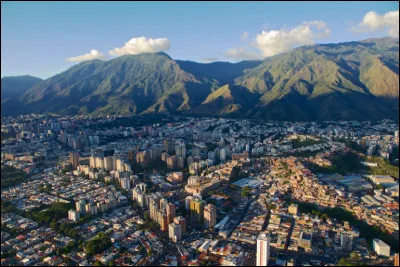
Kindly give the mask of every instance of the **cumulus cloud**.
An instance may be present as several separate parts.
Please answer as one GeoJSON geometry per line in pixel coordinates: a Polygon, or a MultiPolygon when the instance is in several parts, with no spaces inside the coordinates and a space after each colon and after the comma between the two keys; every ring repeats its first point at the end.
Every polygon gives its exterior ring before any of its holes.
{"type": "Polygon", "coordinates": [[[291,29],[283,29],[279,30],[263,31],[256,36],[256,47],[262,51],[264,57],[272,56],[284,52],[288,51],[297,46],[307,45],[311,45],[315,44],[316,39],[320,39],[325,38],[330,35],[330,31],[325,22],[321,21],[307,21],[291,29]]]}
{"type": "Polygon", "coordinates": [[[119,48],[115,48],[109,51],[110,54],[114,56],[120,56],[130,54],[132,55],[144,53],[154,53],[168,50],[170,47],[170,41],[166,38],[158,38],[154,39],[143,37],[133,38],[126,42],[125,45],[119,48]]]}
{"type": "Polygon", "coordinates": [[[351,28],[352,31],[357,32],[366,32],[383,31],[387,31],[387,34],[393,37],[399,37],[399,11],[391,11],[386,13],[382,15],[378,14],[373,11],[369,11],[371,12],[366,13],[361,22],[355,26],[351,28]]]}
{"type": "Polygon", "coordinates": [[[243,32],[241,36],[241,40],[243,40],[243,41],[248,39],[248,32],[244,31],[246,32],[243,32]]]}
{"type": "Polygon", "coordinates": [[[92,49],[91,50],[90,52],[83,55],[78,56],[74,57],[70,57],[66,59],[66,61],[73,62],[77,62],[90,60],[97,59],[105,59],[104,54],[96,50],[92,49]]]}
{"type": "Polygon", "coordinates": [[[246,49],[242,47],[240,48],[231,48],[224,52],[224,56],[231,59],[236,60],[242,60],[255,59],[259,59],[263,57],[258,53],[246,50],[246,49]]]}

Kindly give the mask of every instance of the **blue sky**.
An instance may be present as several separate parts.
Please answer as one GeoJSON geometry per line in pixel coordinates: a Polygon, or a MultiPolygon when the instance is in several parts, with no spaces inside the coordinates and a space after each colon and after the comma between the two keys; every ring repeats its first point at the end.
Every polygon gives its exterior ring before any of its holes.
{"type": "Polygon", "coordinates": [[[62,71],[75,64],[93,49],[108,59],[126,53],[138,53],[144,49],[156,49],[163,50],[175,59],[203,62],[218,60],[235,62],[244,59],[261,58],[288,50],[301,45],[312,43],[335,43],[390,35],[390,30],[398,28],[398,12],[396,23],[394,18],[387,19],[384,14],[399,10],[399,2],[378,2],[142,2],[1,2],[1,76],[21,75],[28,74],[43,78],[47,78],[62,71]],[[363,18],[371,10],[382,23],[373,25],[363,18]],[[145,37],[140,45],[136,43],[132,46],[123,48],[131,38],[145,37]],[[148,39],[166,38],[159,41],[159,46],[155,46],[148,39]],[[116,54],[112,55],[108,52],[116,48],[122,49],[116,54]],[[72,57],[71,62],[65,60],[72,57]]]}

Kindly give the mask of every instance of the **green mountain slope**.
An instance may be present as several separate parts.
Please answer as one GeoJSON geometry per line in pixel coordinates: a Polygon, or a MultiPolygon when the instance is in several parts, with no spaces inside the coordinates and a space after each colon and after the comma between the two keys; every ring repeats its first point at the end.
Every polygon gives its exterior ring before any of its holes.
{"type": "Polygon", "coordinates": [[[204,64],[188,61],[175,61],[166,54],[162,53],[122,56],[108,61],[93,60],[78,64],[55,76],[40,82],[32,87],[20,98],[2,102],[2,115],[49,112],[63,114],[143,114],[158,113],[245,116],[245,117],[282,120],[380,119],[385,118],[398,119],[399,99],[399,40],[391,38],[379,38],[346,43],[306,46],[259,61],[243,61],[238,63],[218,62],[204,64]]]}
{"type": "Polygon", "coordinates": [[[23,112],[43,112],[47,111],[71,114],[78,113],[106,114],[111,113],[127,113],[138,114],[145,110],[166,93],[178,89],[183,89],[185,83],[192,82],[198,82],[193,76],[181,70],[175,61],[164,53],[133,55],[120,57],[109,61],[92,60],[78,64],[64,72],[49,79],[31,89],[21,98],[22,102],[27,104],[23,112]]]}
{"type": "Polygon", "coordinates": [[[398,118],[398,96],[399,92],[398,75],[398,39],[379,39],[379,42],[371,40],[338,44],[319,45],[299,48],[281,55],[270,58],[256,68],[235,80],[236,83],[263,94],[257,106],[251,115],[267,119],[310,120],[321,119],[361,119],[398,118]]]}
{"type": "Polygon", "coordinates": [[[13,76],[5,77],[1,78],[1,100],[4,100],[8,98],[19,97],[23,95],[26,91],[34,85],[41,81],[42,81],[42,79],[35,77],[27,75],[23,75],[25,76],[13,76]]]}
{"type": "Polygon", "coordinates": [[[228,84],[219,88],[210,94],[208,96],[204,102],[199,106],[194,109],[193,112],[206,114],[210,114],[210,111],[217,115],[223,116],[224,115],[239,115],[239,113],[246,113],[250,109],[258,102],[260,95],[256,92],[250,92],[247,88],[236,85],[228,84]]]}

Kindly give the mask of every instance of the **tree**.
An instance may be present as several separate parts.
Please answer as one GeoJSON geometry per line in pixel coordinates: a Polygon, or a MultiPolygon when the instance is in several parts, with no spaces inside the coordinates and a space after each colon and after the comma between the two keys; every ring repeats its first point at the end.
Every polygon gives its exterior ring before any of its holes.
{"type": "Polygon", "coordinates": [[[351,252],[350,257],[350,259],[354,260],[358,260],[360,257],[356,251],[352,251],[354,252],[351,252]]]}
{"type": "Polygon", "coordinates": [[[355,265],[351,263],[345,258],[341,258],[338,263],[339,266],[353,266],[355,265]]]}
{"type": "Polygon", "coordinates": [[[251,188],[248,186],[244,186],[246,187],[243,187],[241,194],[242,197],[248,197],[250,194],[251,188]]]}

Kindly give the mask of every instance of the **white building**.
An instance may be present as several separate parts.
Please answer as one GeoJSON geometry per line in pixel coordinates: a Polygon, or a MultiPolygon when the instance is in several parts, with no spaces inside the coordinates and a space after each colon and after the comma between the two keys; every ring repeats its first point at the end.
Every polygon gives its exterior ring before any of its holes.
{"type": "Polygon", "coordinates": [[[224,162],[226,159],[226,152],[225,148],[221,148],[219,152],[220,161],[224,162]]]}
{"type": "Polygon", "coordinates": [[[181,235],[182,233],[181,229],[181,225],[175,223],[171,223],[170,225],[169,223],[169,237],[172,241],[176,243],[177,242],[181,239],[181,235]]]}
{"type": "Polygon", "coordinates": [[[270,243],[269,238],[266,234],[262,234],[258,237],[257,242],[257,252],[256,265],[259,266],[267,266],[268,264],[269,259],[270,255],[270,243]]]}
{"type": "Polygon", "coordinates": [[[72,209],[68,211],[68,219],[73,221],[76,222],[80,219],[80,212],[79,212],[75,210],[72,209]]]}
{"type": "Polygon", "coordinates": [[[120,184],[123,189],[128,190],[130,189],[130,181],[129,177],[124,177],[120,178],[120,184]]]}
{"type": "Polygon", "coordinates": [[[390,246],[383,242],[382,240],[378,239],[373,239],[373,248],[375,252],[378,256],[381,256],[390,257],[390,246]]]}

